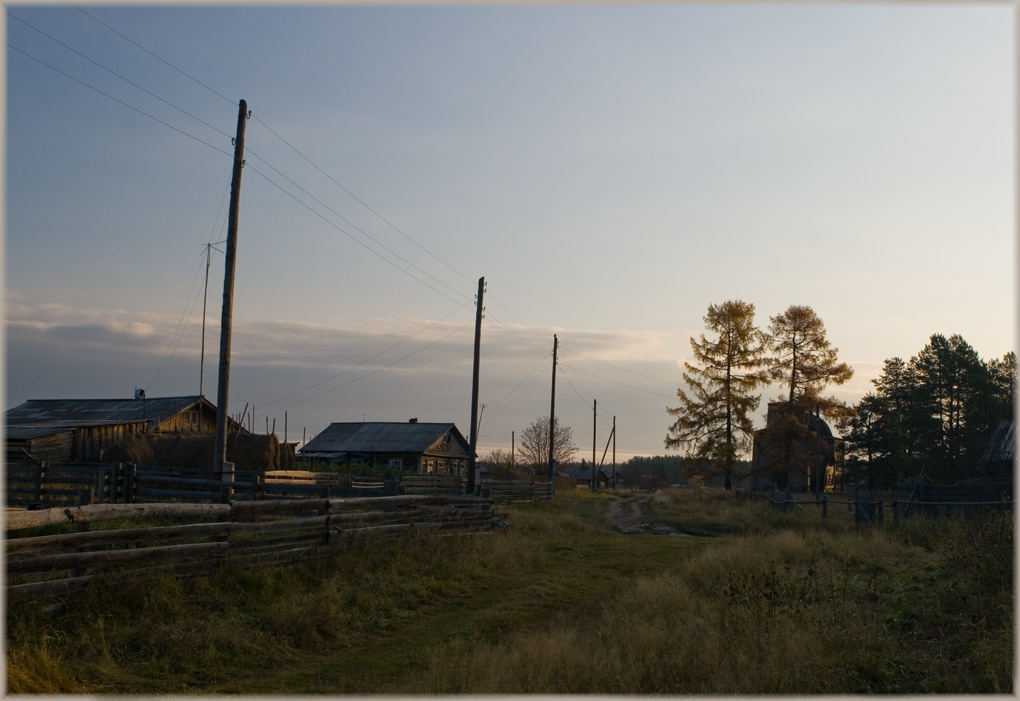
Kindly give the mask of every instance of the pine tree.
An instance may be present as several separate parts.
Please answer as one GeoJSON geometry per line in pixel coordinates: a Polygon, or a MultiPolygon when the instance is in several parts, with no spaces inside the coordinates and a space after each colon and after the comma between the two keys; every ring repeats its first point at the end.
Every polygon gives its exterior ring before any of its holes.
{"type": "Polygon", "coordinates": [[[760,372],[764,348],[760,332],[754,325],[754,305],[733,299],[720,305],[710,305],[704,320],[708,330],[719,335],[711,341],[702,333],[699,341],[690,340],[696,365],[685,362],[684,380],[689,389],[689,394],[678,388],[679,407],[666,409],[676,420],[669,429],[665,442],[666,449],[685,448],[688,457],[695,458],[697,469],[711,471],[721,470],[725,475],[725,489],[732,489],[732,474],[738,456],[749,448],[753,435],[751,414],[759,405],[760,395],[753,392],[765,381],[760,372]]]}

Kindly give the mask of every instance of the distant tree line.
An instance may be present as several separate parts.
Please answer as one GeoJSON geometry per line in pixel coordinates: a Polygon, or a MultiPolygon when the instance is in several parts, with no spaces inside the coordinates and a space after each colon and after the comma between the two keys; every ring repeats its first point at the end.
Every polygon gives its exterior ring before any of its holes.
{"type": "Polygon", "coordinates": [[[1013,351],[987,362],[959,335],[935,334],[921,351],[908,361],[895,357],[885,360],[882,375],[871,382],[876,388],[857,403],[840,426],[846,442],[846,476],[871,488],[889,487],[902,478],[922,474],[938,483],[948,483],[979,476],[982,457],[999,422],[1013,419],[1016,378],[1016,357],[1013,351]]]}

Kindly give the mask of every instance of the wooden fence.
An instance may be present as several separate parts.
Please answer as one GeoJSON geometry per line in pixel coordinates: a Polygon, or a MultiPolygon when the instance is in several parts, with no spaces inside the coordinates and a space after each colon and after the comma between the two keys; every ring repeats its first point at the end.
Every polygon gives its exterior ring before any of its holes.
{"type": "Polygon", "coordinates": [[[796,499],[793,490],[784,491],[773,485],[770,490],[753,492],[748,490],[737,490],[737,496],[745,498],[766,498],[772,507],[785,511],[796,509],[803,510],[814,507],[819,509],[823,520],[828,518],[830,506],[846,506],[844,513],[853,517],[858,527],[886,523],[886,512],[891,511],[891,523],[896,527],[903,517],[942,517],[975,513],[992,509],[1013,509],[1011,494],[1005,494],[999,500],[971,501],[964,500],[973,492],[961,491],[953,485],[938,489],[930,488],[922,495],[912,493],[906,496],[894,496],[887,501],[876,498],[874,492],[859,489],[854,493],[848,493],[844,499],[832,498],[827,495],[817,496],[814,501],[796,499]],[[932,498],[944,500],[933,502],[932,498]]]}
{"type": "Polygon", "coordinates": [[[482,480],[480,484],[480,496],[492,498],[495,503],[505,504],[530,501],[548,501],[552,499],[553,493],[553,482],[539,482],[532,480],[494,480],[482,480]]]}
{"type": "Polygon", "coordinates": [[[247,567],[292,562],[334,553],[353,538],[393,535],[412,529],[464,534],[492,532],[493,523],[492,500],[460,496],[407,495],[387,497],[265,500],[237,501],[229,504],[161,503],[137,504],[97,504],[37,510],[8,510],[5,515],[7,534],[3,547],[6,561],[6,593],[9,601],[61,595],[80,590],[98,580],[108,583],[146,577],[163,572],[183,577],[203,575],[225,566],[247,567]],[[25,528],[59,525],[63,533],[18,537],[25,528]],[[92,530],[93,524],[116,521],[114,530],[92,530]]]}
{"type": "MultiPolygon", "coordinates": [[[[467,479],[462,476],[436,475],[354,476],[347,474],[300,471],[235,471],[231,481],[216,480],[209,472],[192,468],[90,463],[60,466],[7,466],[7,505],[39,508],[99,503],[148,503],[164,501],[220,502],[223,488],[230,489],[230,501],[300,498],[326,498],[412,494],[464,494],[467,479]]],[[[487,486],[499,503],[551,499],[553,489],[546,483],[523,480],[483,480],[480,487],[487,486]]]]}

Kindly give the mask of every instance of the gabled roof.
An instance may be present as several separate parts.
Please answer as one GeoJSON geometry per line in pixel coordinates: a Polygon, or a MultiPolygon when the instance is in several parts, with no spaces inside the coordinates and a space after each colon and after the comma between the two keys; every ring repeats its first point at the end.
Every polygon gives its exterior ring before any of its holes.
{"type": "Polygon", "coordinates": [[[5,422],[8,427],[22,426],[43,427],[64,427],[69,430],[75,427],[127,424],[145,421],[151,426],[157,425],[164,420],[191,408],[203,400],[199,395],[188,396],[136,399],[41,399],[29,400],[18,406],[7,411],[5,415],[5,422]]]}
{"type": "Polygon", "coordinates": [[[332,423],[297,452],[305,454],[374,453],[410,453],[441,452],[429,450],[448,435],[453,443],[459,443],[460,450],[455,449],[448,451],[452,456],[468,452],[468,443],[453,423],[352,422],[348,423],[332,423]]]}

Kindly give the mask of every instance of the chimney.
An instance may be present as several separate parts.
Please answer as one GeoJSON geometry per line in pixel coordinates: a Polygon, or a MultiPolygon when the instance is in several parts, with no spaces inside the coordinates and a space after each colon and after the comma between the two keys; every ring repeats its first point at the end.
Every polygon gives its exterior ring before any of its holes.
{"type": "Polygon", "coordinates": [[[410,424],[417,424],[418,422],[418,418],[411,418],[409,421],[410,424]]]}

